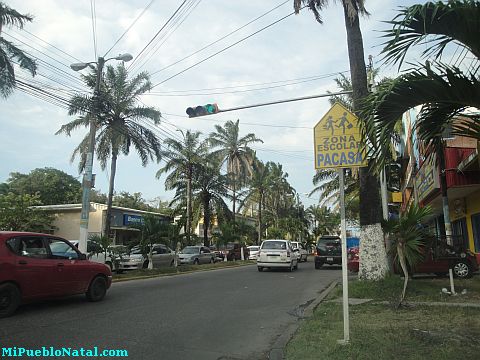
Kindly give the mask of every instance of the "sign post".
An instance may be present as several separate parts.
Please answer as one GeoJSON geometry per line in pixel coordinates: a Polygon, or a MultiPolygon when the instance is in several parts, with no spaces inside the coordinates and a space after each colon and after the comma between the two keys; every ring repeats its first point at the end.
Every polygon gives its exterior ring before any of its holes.
{"type": "Polygon", "coordinates": [[[344,330],[344,339],[337,341],[342,344],[348,344],[350,339],[349,318],[348,287],[347,260],[346,225],[345,206],[344,168],[368,166],[365,154],[363,150],[363,142],[358,123],[358,118],[340,103],[335,103],[332,107],[322,118],[314,128],[315,164],[315,169],[336,168],[338,172],[340,192],[341,237],[342,263],[343,310],[344,330]]]}

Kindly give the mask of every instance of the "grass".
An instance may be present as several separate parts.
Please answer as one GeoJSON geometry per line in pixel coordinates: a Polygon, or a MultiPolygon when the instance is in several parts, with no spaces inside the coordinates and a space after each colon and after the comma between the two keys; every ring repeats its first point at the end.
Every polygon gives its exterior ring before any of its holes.
{"type": "Polygon", "coordinates": [[[136,270],[130,271],[126,271],[121,274],[113,274],[113,281],[121,281],[139,278],[144,278],[168,275],[174,275],[182,273],[192,272],[199,271],[203,271],[222,268],[235,267],[252,264],[255,262],[251,261],[246,261],[235,261],[219,262],[211,264],[193,265],[179,265],[177,268],[173,267],[156,268],[151,270],[147,269],[136,270]]]}
{"type": "MultiPolygon", "coordinates": [[[[466,294],[460,294],[457,296],[453,296],[442,293],[442,288],[450,289],[450,283],[448,278],[427,277],[410,279],[407,287],[406,302],[424,301],[445,302],[469,302],[480,303],[480,276],[476,275],[470,279],[454,279],[455,289],[458,294],[466,288],[466,294]]],[[[349,281],[349,298],[369,298],[380,301],[389,301],[393,302],[398,301],[402,290],[403,283],[403,279],[393,274],[382,281],[377,282],[349,281]]],[[[341,287],[337,287],[330,297],[341,297],[341,287]]]]}
{"type": "Polygon", "coordinates": [[[480,350],[480,309],[452,307],[425,307],[421,306],[396,310],[391,306],[366,304],[350,307],[350,343],[346,345],[337,345],[337,339],[343,339],[343,320],[341,304],[331,303],[323,303],[315,312],[313,318],[304,323],[286,348],[286,360],[307,359],[327,359],[331,360],[362,359],[388,360],[393,359],[433,359],[437,360],[468,359],[478,358],[480,350]]]}
{"type": "MultiPolygon", "coordinates": [[[[286,360],[305,359],[351,360],[370,359],[380,360],[401,359],[409,359],[462,360],[479,358],[480,348],[480,309],[451,306],[427,306],[413,305],[396,308],[404,280],[397,276],[391,276],[382,281],[374,282],[349,281],[349,298],[369,298],[375,301],[387,301],[391,304],[368,303],[350,307],[350,343],[346,345],[338,345],[336,340],[343,339],[343,316],[341,303],[328,301],[341,296],[341,285],[337,287],[315,311],[313,317],[303,323],[286,348],[286,360]]],[[[453,297],[440,292],[443,287],[449,288],[449,278],[417,278],[409,282],[407,293],[407,302],[459,302],[480,303],[480,276],[476,275],[471,279],[463,280],[455,279],[457,293],[467,288],[467,294],[453,297]]]]}

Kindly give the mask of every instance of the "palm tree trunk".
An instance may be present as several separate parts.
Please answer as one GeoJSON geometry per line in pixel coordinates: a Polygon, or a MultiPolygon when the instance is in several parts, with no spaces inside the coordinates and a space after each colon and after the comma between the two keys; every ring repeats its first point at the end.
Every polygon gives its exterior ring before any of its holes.
{"type": "Polygon", "coordinates": [[[398,306],[400,306],[404,300],[405,299],[407,284],[408,284],[409,276],[408,269],[406,263],[404,251],[404,245],[400,240],[397,245],[397,252],[402,270],[404,274],[404,284],[402,293],[398,306]]]}
{"type": "Polygon", "coordinates": [[[257,245],[260,245],[262,240],[262,209],[263,197],[263,193],[260,193],[259,207],[258,214],[258,236],[257,245]]]}
{"type": "Polygon", "coordinates": [[[438,162],[439,166],[440,174],[440,184],[442,200],[443,214],[444,220],[444,224],[441,228],[441,237],[445,237],[446,241],[449,245],[453,245],[452,233],[450,218],[449,214],[448,195],[448,191],[447,184],[445,166],[446,168],[445,160],[445,156],[443,147],[439,147],[437,151],[438,162]]]}
{"type": "MultiPolygon", "coordinates": [[[[360,169],[360,220],[361,230],[360,251],[362,260],[359,271],[359,278],[365,280],[378,280],[384,278],[388,270],[387,258],[384,243],[383,233],[380,222],[381,220],[381,206],[379,192],[378,179],[374,176],[370,166],[360,169]]],[[[351,77],[352,82],[354,110],[360,109],[362,99],[368,94],[366,69],[365,65],[363,43],[358,14],[352,20],[348,15],[347,10],[344,4],[344,12],[351,77]]]]}
{"type": "Polygon", "coordinates": [[[187,211],[186,230],[187,244],[190,244],[191,224],[192,208],[191,204],[192,196],[192,169],[190,165],[187,172],[187,211]]]}
{"type": "Polygon", "coordinates": [[[117,158],[118,156],[116,152],[112,151],[111,167],[111,171],[109,183],[109,190],[107,203],[107,207],[105,223],[105,229],[104,236],[110,237],[111,221],[112,206],[114,187],[114,183],[116,172],[116,166],[117,158]]]}
{"type": "Polygon", "coordinates": [[[204,198],[204,205],[203,203],[204,209],[204,226],[203,230],[204,242],[204,246],[208,247],[210,245],[208,235],[208,231],[210,223],[210,215],[209,200],[208,195],[205,195],[204,198]]]}
{"type": "Polygon", "coordinates": [[[233,176],[233,182],[232,186],[233,194],[233,204],[232,208],[233,214],[233,223],[235,223],[236,209],[236,175],[234,171],[233,176]]]}

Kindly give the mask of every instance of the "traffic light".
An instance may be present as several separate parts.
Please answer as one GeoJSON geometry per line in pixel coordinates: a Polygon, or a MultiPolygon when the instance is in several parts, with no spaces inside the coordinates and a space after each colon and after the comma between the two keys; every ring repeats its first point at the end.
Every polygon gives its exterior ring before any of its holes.
{"type": "Polygon", "coordinates": [[[219,110],[218,106],[215,102],[214,104],[207,104],[202,106],[190,107],[186,109],[186,113],[190,118],[195,117],[209,115],[214,114],[219,112],[219,110]]]}

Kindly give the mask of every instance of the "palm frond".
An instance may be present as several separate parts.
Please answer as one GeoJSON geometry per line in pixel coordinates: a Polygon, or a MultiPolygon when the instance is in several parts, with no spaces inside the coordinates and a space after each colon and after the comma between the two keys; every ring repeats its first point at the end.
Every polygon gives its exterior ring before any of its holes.
{"type": "Polygon", "coordinates": [[[407,53],[415,44],[429,44],[423,52],[423,56],[441,58],[445,47],[452,42],[460,43],[470,50],[476,57],[480,59],[480,40],[478,35],[480,31],[480,24],[478,20],[480,16],[480,2],[471,0],[462,1],[432,2],[402,8],[397,16],[393,20],[386,22],[393,27],[386,31],[384,37],[388,39],[384,44],[383,52],[385,61],[391,63],[398,63],[400,67],[407,53]]]}

